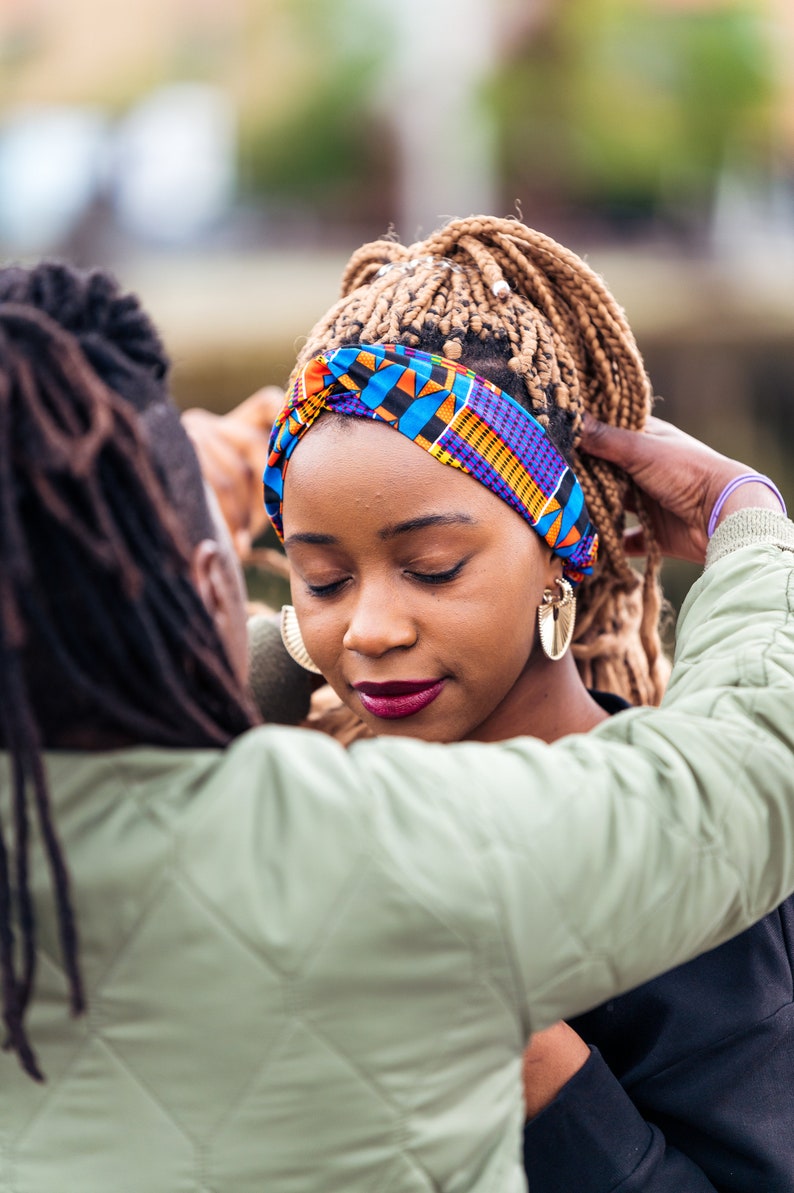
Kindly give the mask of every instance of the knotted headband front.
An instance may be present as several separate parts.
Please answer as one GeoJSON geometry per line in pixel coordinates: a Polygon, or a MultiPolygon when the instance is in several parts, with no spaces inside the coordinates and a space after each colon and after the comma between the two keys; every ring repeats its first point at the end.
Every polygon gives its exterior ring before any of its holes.
{"type": "Polygon", "coordinates": [[[284,475],[292,452],[304,433],[324,411],[385,422],[443,463],[469,473],[519,513],[563,560],[566,577],[575,583],[592,572],[597,550],[597,535],[590,521],[578,480],[537,419],[491,382],[445,358],[400,345],[361,345],[336,349],[312,359],[297,376],[290,398],[273,426],[264,480],[266,509],[279,538],[283,539],[282,511],[284,475]]]}

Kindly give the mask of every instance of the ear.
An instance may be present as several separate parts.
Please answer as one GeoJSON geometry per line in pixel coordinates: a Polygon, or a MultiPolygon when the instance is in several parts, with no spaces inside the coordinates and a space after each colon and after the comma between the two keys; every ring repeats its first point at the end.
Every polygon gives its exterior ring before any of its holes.
{"type": "Polygon", "coordinates": [[[225,595],[223,589],[222,563],[218,544],[210,539],[204,539],[197,544],[193,551],[190,568],[191,578],[210,616],[216,621],[219,614],[223,617],[223,612],[225,595]]]}
{"type": "Polygon", "coordinates": [[[191,556],[190,571],[191,579],[203,603],[214,623],[228,658],[238,678],[245,682],[247,675],[247,644],[244,599],[244,595],[240,578],[232,569],[221,545],[212,539],[204,539],[197,544],[191,556]]]}
{"type": "Polygon", "coordinates": [[[554,591],[556,587],[556,580],[563,577],[563,573],[564,561],[560,556],[554,553],[549,548],[549,553],[545,571],[545,587],[554,591]]]}

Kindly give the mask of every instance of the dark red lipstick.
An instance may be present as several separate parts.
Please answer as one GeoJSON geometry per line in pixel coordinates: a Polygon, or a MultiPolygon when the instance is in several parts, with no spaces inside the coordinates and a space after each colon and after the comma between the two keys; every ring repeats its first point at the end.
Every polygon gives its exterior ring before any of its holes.
{"type": "Polygon", "coordinates": [[[364,682],[353,685],[365,710],[371,714],[384,719],[395,719],[411,716],[425,708],[436,699],[445,684],[443,679],[424,679],[396,681],[382,683],[364,682]]]}

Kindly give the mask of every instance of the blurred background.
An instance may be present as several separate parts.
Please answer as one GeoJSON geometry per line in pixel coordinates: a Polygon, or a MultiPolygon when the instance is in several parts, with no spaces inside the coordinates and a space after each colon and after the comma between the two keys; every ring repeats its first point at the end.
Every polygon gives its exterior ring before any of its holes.
{"type": "MultiPolygon", "coordinates": [[[[175,359],[174,387],[179,402],[223,411],[263,383],[284,383],[300,338],[335,297],[344,260],[358,244],[392,229],[405,242],[426,234],[448,217],[480,211],[518,215],[586,256],[627,311],[660,399],[659,412],[775,477],[794,506],[794,444],[789,428],[794,379],[794,4],[789,0],[135,0],[0,0],[0,253],[4,261],[54,256],[113,268],[154,314],[175,359]]],[[[674,597],[687,576],[668,576],[674,597]]]]}

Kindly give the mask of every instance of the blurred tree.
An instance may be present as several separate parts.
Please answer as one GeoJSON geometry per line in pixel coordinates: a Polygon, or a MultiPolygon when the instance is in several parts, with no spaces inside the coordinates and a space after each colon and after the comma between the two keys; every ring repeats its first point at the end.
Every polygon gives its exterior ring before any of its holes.
{"type": "Polygon", "coordinates": [[[389,220],[385,212],[391,193],[393,170],[386,131],[379,117],[375,100],[379,72],[387,50],[386,38],[380,38],[372,13],[364,13],[363,0],[284,0],[270,7],[269,27],[276,18],[282,43],[297,48],[292,75],[278,103],[258,109],[248,107],[242,127],[241,174],[244,192],[259,197],[272,208],[299,206],[340,222],[377,223],[380,228],[389,220]]]}
{"type": "Polygon", "coordinates": [[[718,178],[725,167],[762,171],[768,168],[771,111],[774,89],[768,26],[756,2],[733,0],[684,7],[657,0],[562,0],[549,11],[544,27],[512,54],[492,89],[492,101],[499,112],[507,196],[532,196],[548,202],[572,201],[577,208],[593,209],[613,221],[679,218],[683,210],[690,225],[699,226],[709,212],[718,178]]]}

